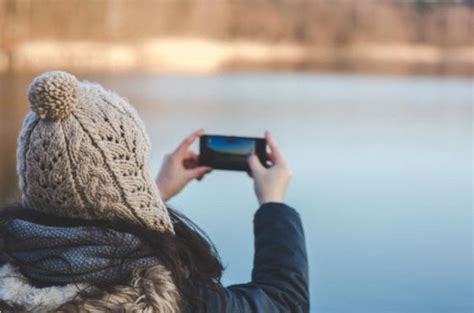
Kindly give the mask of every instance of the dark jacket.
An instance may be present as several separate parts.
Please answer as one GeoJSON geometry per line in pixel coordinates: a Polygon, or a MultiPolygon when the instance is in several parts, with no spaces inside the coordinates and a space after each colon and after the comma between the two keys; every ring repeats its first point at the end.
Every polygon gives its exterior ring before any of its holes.
{"type": "Polygon", "coordinates": [[[256,212],[254,222],[255,246],[254,267],[252,273],[252,282],[230,286],[224,289],[224,300],[214,293],[208,293],[208,304],[213,308],[212,312],[227,313],[264,313],[277,312],[302,313],[309,312],[308,263],[303,228],[299,214],[292,208],[284,204],[270,203],[264,205],[256,212]]]}
{"type": "MultiPolygon", "coordinates": [[[[185,313],[205,312],[230,313],[304,313],[309,311],[308,266],[303,229],[299,215],[295,210],[284,204],[270,203],[264,205],[256,212],[254,221],[255,243],[254,267],[251,282],[245,284],[233,285],[216,291],[202,290],[207,309],[194,310],[185,313]]],[[[77,311],[85,311],[88,307],[76,301],[69,301],[76,295],[66,286],[54,287],[50,290],[38,289],[28,283],[24,276],[19,279],[11,279],[22,275],[20,269],[13,264],[0,264],[0,311],[27,310],[41,312],[66,304],[75,303],[72,307],[77,311]],[[29,303],[34,300],[40,301],[37,303],[29,303]],[[58,299],[58,295],[64,297],[58,299]]],[[[122,306],[123,311],[142,311],[146,309],[156,312],[176,312],[177,295],[166,269],[156,265],[154,268],[140,273],[141,276],[133,277],[130,289],[117,288],[117,293],[112,297],[107,298],[107,302],[128,303],[122,306]],[[143,300],[138,303],[138,299],[149,299],[150,304],[143,300]]]]}

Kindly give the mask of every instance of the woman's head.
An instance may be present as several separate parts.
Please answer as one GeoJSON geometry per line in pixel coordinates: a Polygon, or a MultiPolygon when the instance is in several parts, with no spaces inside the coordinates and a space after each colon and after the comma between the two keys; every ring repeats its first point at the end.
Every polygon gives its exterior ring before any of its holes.
{"type": "Polygon", "coordinates": [[[54,215],[94,220],[112,220],[123,221],[139,225],[149,229],[166,233],[174,233],[173,224],[151,176],[150,157],[150,144],[141,121],[134,109],[122,98],[96,84],[78,80],[72,75],[64,72],[57,71],[45,73],[35,78],[30,86],[28,97],[32,111],[27,114],[18,140],[17,165],[23,206],[54,215]]]}
{"type": "Polygon", "coordinates": [[[28,97],[32,111],[27,114],[18,140],[17,163],[23,207],[50,215],[95,223],[99,226],[108,227],[136,234],[153,248],[172,275],[175,283],[188,305],[199,301],[198,291],[201,286],[219,286],[223,268],[211,242],[193,223],[164,205],[151,174],[150,157],[150,144],[141,121],[136,112],[124,99],[96,84],[78,80],[70,74],[63,72],[48,72],[34,79],[29,89],[28,97]]]}

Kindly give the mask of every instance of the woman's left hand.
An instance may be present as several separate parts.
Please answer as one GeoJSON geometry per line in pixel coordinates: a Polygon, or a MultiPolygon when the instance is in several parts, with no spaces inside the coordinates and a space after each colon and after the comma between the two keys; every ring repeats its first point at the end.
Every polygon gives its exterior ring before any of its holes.
{"type": "Polygon", "coordinates": [[[166,155],[156,180],[157,185],[163,200],[166,201],[178,193],[193,179],[201,180],[205,175],[211,171],[211,167],[199,166],[198,161],[198,155],[194,152],[190,150],[190,147],[197,138],[204,134],[204,130],[203,129],[194,132],[189,136],[178,146],[174,152],[166,155]]]}

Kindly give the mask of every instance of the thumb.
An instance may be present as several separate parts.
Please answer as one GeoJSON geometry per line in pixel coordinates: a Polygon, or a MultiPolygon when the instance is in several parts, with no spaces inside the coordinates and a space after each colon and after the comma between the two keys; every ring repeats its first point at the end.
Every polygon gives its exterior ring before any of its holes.
{"type": "Polygon", "coordinates": [[[248,162],[252,175],[254,175],[264,170],[265,169],[255,154],[252,154],[252,155],[248,157],[248,162]]]}
{"type": "Polygon", "coordinates": [[[212,170],[212,168],[210,167],[205,166],[201,166],[188,170],[188,172],[187,170],[189,179],[196,179],[201,178],[206,174],[212,170]]]}

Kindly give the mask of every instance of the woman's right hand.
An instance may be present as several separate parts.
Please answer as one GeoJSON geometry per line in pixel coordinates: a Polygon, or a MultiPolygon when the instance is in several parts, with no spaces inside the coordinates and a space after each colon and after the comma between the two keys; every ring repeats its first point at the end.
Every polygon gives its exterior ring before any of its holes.
{"type": "Polygon", "coordinates": [[[271,168],[265,168],[257,157],[256,155],[251,155],[248,160],[251,171],[250,173],[254,180],[254,189],[260,205],[270,202],[283,202],[285,197],[288,186],[292,173],[285,158],[281,152],[276,142],[267,130],[265,134],[266,141],[270,148],[271,152],[268,154],[271,164],[271,168]]]}
{"type": "Polygon", "coordinates": [[[194,132],[189,136],[170,154],[166,155],[157,178],[156,183],[163,201],[167,201],[172,197],[178,193],[193,179],[201,180],[205,175],[211,171],[211,167],[200,166],[198,160],[198,155],[190,149],[191,146],[195,140],[205,133],[203,129],[194,132]]]}

